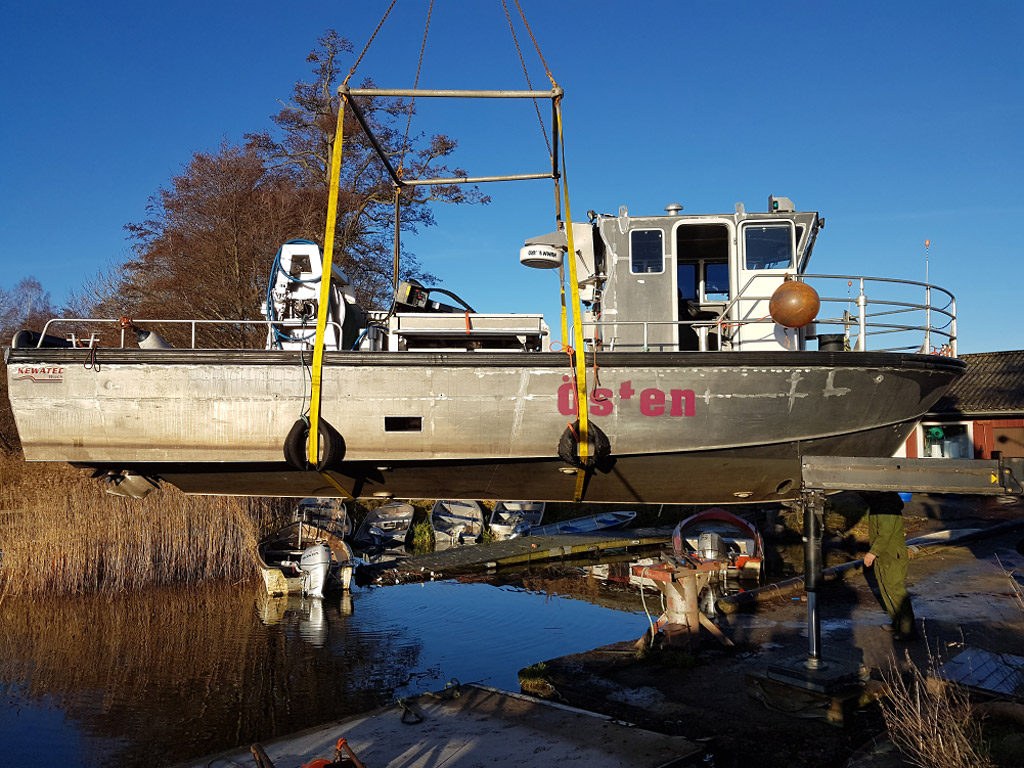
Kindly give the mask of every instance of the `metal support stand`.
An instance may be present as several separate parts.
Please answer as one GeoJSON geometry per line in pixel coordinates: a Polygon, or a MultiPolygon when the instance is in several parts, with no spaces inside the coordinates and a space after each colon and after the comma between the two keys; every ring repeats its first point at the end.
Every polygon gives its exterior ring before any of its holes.
{"type": "Polygon", "coordinates": [[[692,635],[698,635],[700,630],[698,599],[699,590],[697,584],[697,571],[686,572],[681,580],[683,603],[683,619],[688,632],[692,635]]]}
{"type": "Polygon", "coordinates": [[[828,663],[823,660],[821,648],[821,626],[818,601],[818,592],[823,583],[822,538],[824,507],[824,494],[821,490],[805,490],[801,492],[800,500],[803,513],[804,576],[807,607],[807,631],[809,644],[808,655],[804,657],[796,656],[781,660],[778,664],[770,665],[763,678],[783,685],[830,695],[865,678],[867,671],[858,661],[833,657],[828,663]]]}
{"type": "Polygon", "coordinates": [[[847,704],[857,701],[860,688],[868,678],[868,671],[857,654],[832,653],[827,664],[822,658],[818,592],[822,584],[822,560],[821,547],[825,490],[854,490],[930,492],[986,495],[1024,495],[1024,458],[1004,458],[995,452],[991,460],[975,460],[805,456],[802,460],[802,481],[801,504],[803,512],[804,564],[809,652],[807,656],[793,655],[768,666],[765,671],[748,673],[748,685],[764,700],[775,698],[785,702],[796,692],[816,698],[820,715],[833,722],[842,722],[847,704]]]}
{"type": "Polygon", "coordinates": [[[803,512],[804,576],[808,611],[808,624],[809,654],[805,664],[810,669],[822,669],[825,665],[821,658],[821,631],[817,600],[817,594],[822,582],[822,560],[821,547],[824,505],[824,496],[822,492],[804,490],[801,494],[801,504],[803,512]]]}
{"type": "MultiPolygon", "coordinates": [[[[690,646],[699,639],[702,626],[718,639],[728,645],[732,644],[700,610],[698,597],[700,592],[708,583],[711,576],[710,572],[688,567],[672,567],[664,566],[633,566],[632,573],[658,589],[664,597],[665,611],[656,622],[666,645],[690,646]]],[[[651,636],[646,633],[641,642],[647,642],[651,636]]]]}

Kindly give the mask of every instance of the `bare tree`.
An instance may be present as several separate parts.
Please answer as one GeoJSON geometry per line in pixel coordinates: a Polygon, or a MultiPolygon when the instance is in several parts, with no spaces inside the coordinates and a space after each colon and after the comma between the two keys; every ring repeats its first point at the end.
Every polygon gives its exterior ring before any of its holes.
{"type": "MultiPolygon", "coordinates": [[[[394,185],[351,110],[345,111],[343,159],[339,188],[338,219],[335,244],[339,262],[353,280],[359,300],[369,307],[382,307],[390,296],[393,267],[394,185]]],[[[329,29],[306,59],[312,66],[313,82],[296,82],[290,101],[272,120],[277,127],[277,135],[269,131],[246,135],[248,146],[264,158],[270,167],[284,171],[300,185],[323,191],[319,232],[310,236],[319,241],[326,226],[326,205],[330,166],[340,102],[336,92],[340,77],[339,57],[352,51],[350,42],[329,29]]],[[[391,97],[360,102],[368,123],[391,163],[407,179],[467,176],[461,168],[450,169],[444,162],[456,150],[456,140],[444,135],[406,135],[413,107],[409,102],[391,97]]],[[[410,232],[435,223],[430,204],[438,202],[461,204],[490,202],[477,187],[459,184],[406,187],[402,188],[401,229],[410,232]]],[[[437,279],[423,272],[414,255],[402,249],[403,276],[429,280],[437,279]]],[[[362,87],[373,87],[372,81],[363,81],[362,87]]]]}
{"type": "MultiPolygon", "coordinates": [[[[300,186],[287,174],[269,171],[255,151],[225,143],[214,153],[196,153],[181,174],[149,200],[146,220],[126,226],[136,256],[125,263],[112,291],[109,284],[101,293],[96,309],[107,316],[130,315],[156,317],[180,316],[206,320],[257,319],[273,254],[283,241],[307,234],[316,221],[319,194],[300,186]]],[[[256,327],[223,326],[205,330],[204,343],[220,346],[241,346],[251,344],[265,332],[256,327]]]]}
{"type": "MultiPolygon", "coordinates": [[[[258,317],[274,253],[285,240],[302,237],[322,244],[326,223],[330,163],[339,104],[336,92],[340,58],[352,51],[349,42],[329,30],[306,60],[313,65],[313,83],[296,82],[290,103],[271,119],[276,129],[247,135],[244,147],[223,143],[215,153],[197,152],[179,175],[150,199],[145,220],[126,226],[135,256],[91,284],[75,300],[94,301],[95,313],[107,316],[189,317],[209,320],[258,317]]],[[[394,186],[349,109],[346,113],[344,156],[336,234],[336,262],[351,278],[359,301],[365,308],[386,308],[391,298],[394,186]]],[[[447,136],[406,136],[412,105],[393,98],[366,105],[365,112],[378,140],[407,178],[466,175],[444,165],[457,143],[447,136]]],[[[400,226],[407,231],[434,224],[431,203],[485,203],[489,200],[476,189],[459,184],[403,188],[400,226]]],[[[247,332],[236,327],[205,331],[203,345],[240,346],[256,343],[262,331],[254,327],[247,332]]],[[[410,253],[403,254],[403,276],[432,281],[410,253]]],[[[159,330],[174,343],[182,343],[184,331],[159,330]]]]}

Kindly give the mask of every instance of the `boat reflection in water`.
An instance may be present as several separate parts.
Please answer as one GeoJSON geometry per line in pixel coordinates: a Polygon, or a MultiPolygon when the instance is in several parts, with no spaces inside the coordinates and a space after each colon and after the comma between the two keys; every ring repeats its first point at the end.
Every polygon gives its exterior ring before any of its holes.
{"type": "Polygon", "coordinates": [[[296,627],[299,638],[319,648],[326,646],[331,618],[340,619],[351,616],[353,612],[353,602],[351,594],[346,592],[334,595],[327,599],[321,599],[292,595],[276,595],[258,594],[255,603],[257,612],[261,622],[268,627],[280,625],[287,628],[296,627]]]}
{"type": "Polygon", "coordinates": [[[41,754],[62,765],[148,767],[183,762],[232,747],[269,739],[386,705],[397,697],[441,689],[452,678],[518,691],[517,670],[540,661],[640,635],[645,620],[632,609],[617,611],[515,588],[450,582],[364,588],[318,600],[267,596],[262,584],[152,588],[132,595],[6,598],[0,606],[0,736],[4,765],[33,765],[41,754]]]}

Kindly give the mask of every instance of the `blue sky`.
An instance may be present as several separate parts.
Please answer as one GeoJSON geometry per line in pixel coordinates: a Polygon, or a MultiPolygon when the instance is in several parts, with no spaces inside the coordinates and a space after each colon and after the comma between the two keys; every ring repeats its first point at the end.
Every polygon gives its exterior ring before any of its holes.
{"type": "MultiPolygon", "coordinates": [[[[1019,316],[1024,163],[1024,5],[1014,2],[701,3],[521,0],[553,73],[566,92],[564,108],[570,201],[577,220],[588,210],[652,214],[677,201],[690,213],[731,212],[737,200],[762,211],[770,193],[792,197],[800,210],[818,210],[827,219],[811,270],[924,279],[924,239],[930,239],[930,279],[957,293],[962,353],[1024,347],[1019,316]]],[[[197,152],[266,127],[294,82],[309,75],[305,55],[330,26],[361,48],[388,4],[382,0],[326,3],[212,2],[36,2],[6,2],[0,14],[0,153],[1,287],[35,275],[59,302],[73,288],[129,253],[123,225],[144,218],[146,200],[197,152]]],[[[405,241],[427,267],[480,311],[542,311],[556,321],[557,281],[551,274],[522,268],[516,258],[523,239],[553,228],[553,195],[549,181],[487,185],[494,202],[485,208],[437,209],[438,226],[405,241]]],[[[436,2],[420,85],[439,88],[523,88],[524,81],[499,1],[436,2]]],[[[473,174],[544,171],[546,152],[531,104],[485,105],[474,110],[434,102],[422,105],[413,130],[451,133],[461,141],[455,162],[473,174]]],[[[409,87],[414,77],[428,0],[401,0],[358,71],[383,86],[409,87]]],[[[547,87],[535,55],[526,49],[535,86],[547,87]]]]}

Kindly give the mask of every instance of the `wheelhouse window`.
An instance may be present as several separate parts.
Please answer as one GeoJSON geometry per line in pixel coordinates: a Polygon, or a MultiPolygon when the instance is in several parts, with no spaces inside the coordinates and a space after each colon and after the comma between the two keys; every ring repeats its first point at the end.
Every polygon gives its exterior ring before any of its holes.
{"type": "Polygon", "coordinates": [[[705,268],[704,301],[727,301],[729,297],[729,273],[728,264],[724,262],[706,263],[705,268]]]}
{"type": "Polygon", "coordinates": [[[686,223],[676,228],[676,274],[680,299],[704,304],[708,302],[723,302],[729,300],[729,228],[723,224],[711,223],[686,223]]]}
{"type": "Polygon", "coordinates": [[[713,262],[699,261],[695,263],[680,263],[677,267],[677,280],[680,299],[692,301],[699,303],[728,301],[729,295],[729,277],[728,264],[724,262],[713,262]]]}
{"type": "Polygon", "coordinates": [[[630,266],[632,274],[661,273],[664,269],[663,232],[659,229],[650,229],[648,230],[633,230],[630,234],[630,266]]]}
{"type": "Polygon", "coordinates": [[[744,226],[744,239],[746,266],[747,270],[781,269],[792,268],[793,262],[792,227],[786,223],[755,224],[744,226]]]}

